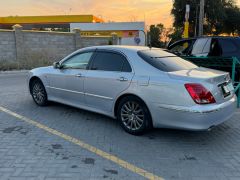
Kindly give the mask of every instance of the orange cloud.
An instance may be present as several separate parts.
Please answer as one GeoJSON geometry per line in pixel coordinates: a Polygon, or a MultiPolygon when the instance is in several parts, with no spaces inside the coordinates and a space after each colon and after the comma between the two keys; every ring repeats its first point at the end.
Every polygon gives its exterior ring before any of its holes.
{"type": "MultiPolygon", "coordinates": [[[[166,27],[170,27],[172,24],[172,18],[170,13],[172,6],[172,0],[103,0],[105,1],[99,0],[38,0],[10,0],[6,1],[0,2],[0,16],[21,15],[51,15],[74,14],[93,14],[102,18],[107,21],[146,21],[146,24],[152,24],[163,23],[166,27]]],[[[238,4],[240,5],[240,0],[237,0],[238,4]]]]}
{"type": "Polygon", "coordinates": [[[83,0],[43,0],[39,1],[33,0],[10,0],[8,1],[4,1],[0,3],[0,16],[31,15],[50,15],[73,14],[93,14],[97,16],[100,16],[107,21],[143,21],[145,20],[147,24],[158,23],[163,23],[170,27],[171,23],[170,12],[172,4],[172,1],[166,0],[108,0],[103,1],[101,0],[93,0],[89,1],[83,0]]]}

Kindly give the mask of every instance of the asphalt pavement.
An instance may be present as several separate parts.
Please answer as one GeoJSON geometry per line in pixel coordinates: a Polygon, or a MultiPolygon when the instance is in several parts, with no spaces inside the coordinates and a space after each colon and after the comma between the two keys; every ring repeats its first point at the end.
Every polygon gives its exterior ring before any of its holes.
{"type": "Polygon", "coordinates": [[[15,73],[0,74],[0,180],[11,179],[18,180],[39,179],[37,180],[70,179],[74,180],[81,179],[144,179],[150,178],[172,180],[201,180],[205,179],[218,180],[240,180],[240,113],[239,109],[230,120],[208,132],[193,132],[176,130],[160,129],[155,129],[148,133],[142,136],[133,136],[126,133],[122,130],[116,120],[97,114],[79,109],[56,103],[51,103],[46,107],[38,107],[33,101],[28,92],[26,78],[26,72],[15,73]]]}

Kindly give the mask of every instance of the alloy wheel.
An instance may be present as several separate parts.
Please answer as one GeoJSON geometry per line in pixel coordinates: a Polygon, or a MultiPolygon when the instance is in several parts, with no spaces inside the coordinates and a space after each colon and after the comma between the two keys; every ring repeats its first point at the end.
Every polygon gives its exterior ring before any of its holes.
{"type": "Polygon", "coordinates": [[[35,83],[32,90],[32,94],[35,101],[39,104],[40,104],[44,103],[46,96],[45,98],[45,93],[44,89],[40,83],[35,83]]]}
{"type": "Polygon", "coordinates": [[[139,130],[142,126],[144,122],[144,112],[141,106],[136,102],[132,101],[128,101],[122,106],[121,111],[121,119],[124,125],[125,126],[129,129],[134,131],[139,130]]]}

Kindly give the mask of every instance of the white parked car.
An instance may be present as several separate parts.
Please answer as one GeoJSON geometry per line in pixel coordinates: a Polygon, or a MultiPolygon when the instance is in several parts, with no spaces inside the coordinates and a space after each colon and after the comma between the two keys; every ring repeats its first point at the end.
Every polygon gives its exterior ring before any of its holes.
{"type": "Polygon", "coordinates": [[[34,69],[29,73],[29,86],[30,92],[35,102],[41,106],[46,105],[48,101],[54,101],[106,115],[118,119],[122,127],[128,132],[136,135],[144,132],[152,127],[185,129],[190,130],[206,130],[215,126],[229,119],[233,114],[236,108],[236,98],[233,87],[228,73],[199,67],[191,63],[161,49],[145,47],[121,46],[101,46],[97,47],[90,47],[78,50],[60,61],[51,66],[34,69]]]}

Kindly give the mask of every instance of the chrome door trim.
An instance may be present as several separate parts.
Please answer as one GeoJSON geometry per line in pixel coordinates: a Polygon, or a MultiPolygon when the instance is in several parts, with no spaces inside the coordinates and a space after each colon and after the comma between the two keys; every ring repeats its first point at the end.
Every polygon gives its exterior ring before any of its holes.
{"type": "Polygon", "coordinates": [[[58,90],[69,92],[80,94],[84,94],[84,92],[74,91],[65,89],[59,88],[48,86],[45,87],[48,88],[58,90]]]}
{"type": "Polygon", "coordinates": [[[88,93],[85,93],[85,95],[92,96],[104,99],[113,100],[113,98],[104,96],[97,95],[88,93]]]}
{"type": "Polygon", "coordinates": [[[48,88],[58,90],[69,92],[74,93],[86,95],[100,98],[105,99],[112,100],[114,99],[109,97],[97,95],[93,94],[87,93],[76,91],[69,90],[65,89],[59,88],[48,86],[45,87],[48,88]]]}

